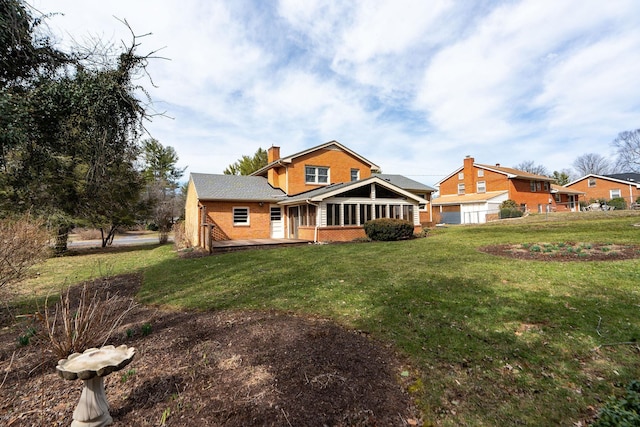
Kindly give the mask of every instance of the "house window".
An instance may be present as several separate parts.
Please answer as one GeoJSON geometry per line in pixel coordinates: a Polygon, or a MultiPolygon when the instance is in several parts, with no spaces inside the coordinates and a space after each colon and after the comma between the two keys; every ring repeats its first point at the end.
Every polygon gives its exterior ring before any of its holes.
{"type": "Polygon", "coordinates": [[[390,205],[390,218],[399,219],[401,219],[402,211],[402,206],[400,205],[390,205]]]}
{"type": "Polygon", "coordinates": [[[270,220],[273,221],[280,221],[282,218],[282,211],[280,207],[271,207],[270,212],[270,220]]]}
{"type": "Polygon", "coordinates": [[[458,184],[458,194],[465,194],[465,185],[463,183],[459,183],[461,184],[458,184]]]}
{"type": "MultiPolygon", "coordinates": [[[[530,188],[531,192],[541,191],[542,189],[542,183],[539,181],[530,181],[530,188]]],[[[545,183],[545,189],[548,190],[547,183],[545,183]]]]}
{"type": "Polygon", "coordinates": [[[480,177],[484,177],[484,169],[478,169],[477,176],[480,177]]]}
{"type": "Polygon", "coordinates": [[[387,218],[387,212],[386,205],[375,205],[375,217],[376,219],[381,218],[387,218]]]}
{"type": "MultiPolygon", "coordinates": [[[[420,203],[419,206],[419,210],[422,211],[426,211],[427,209],[427,204],[423,203],[420,203]]],[[[428,195],[425,193],[420,193],[422,194],[417,194],[418,196],[424,198],[422,199],[428,200],[428,195]]]]}
{"type": "Polygon", "coordinates": [[[544,189],[545,191],[549,191],[549,183],[545,181],[544,184],[544,189]]]}
{"type": "Polygon", "coordinates": [[[464,172],[459,172],[458,177],[459,180],[463,180],[464,178],[464,172]]]}
{"type": "Polygon", "coordinates": [[[594,178],[589,178],[588,181],[588,187],[595,187],[596,185],[596,179],[594,178]]]}
{"type": "Polygon", "coordinates": [[[248,225],[250,224],[249,219],[249,208],[245,207],[233,207],[233,224],[239,226],[248,225]]]}
{"type": "Polygon", "coordinates": [[[485,193],[486,191],[486,182],[484,181],[478,181],[477,184],[477,193],[485,193]]]}
{"type": "Polygon", "coordinates": [[[308,184],[327,184],[329,181],[329,167],[325,167],[305,166],[305,182],[308,184]]]}
{"type": "Polygon", "coordinates": [[[611,189],[610,192],[610,197],[611,199],[616,198],[620,198],[621,196],[621,190],[619,189],[611,189]]]}
{"type": "Polygon", "coordinates": [[[360,179],[360,173],[359,169],[351,169],[350,177],[352,182],[357,181],[360,179]]]}
{"type": "Polygon", "coordinates": [[[561,195],[558,193],[556,193],[555,196],[556,203],[561,203],[561,195]]]}
{"type": "Polygon", "coordinates": [[[530,181],[530,190],[531,192],[535,192],[536,190],[535,181],[530,181]]]}
{"type": "Polygon", "coordinates": [[[340,205],[338,204],[327,204],[327,225],[330,226],[339,226],[340,224],[340,205]]]}

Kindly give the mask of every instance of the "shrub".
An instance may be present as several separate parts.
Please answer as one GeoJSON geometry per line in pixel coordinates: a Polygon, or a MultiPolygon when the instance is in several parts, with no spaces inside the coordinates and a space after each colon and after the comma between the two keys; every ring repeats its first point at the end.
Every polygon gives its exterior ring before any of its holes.
{"type": "Polygon", "coordinates": [[[187,237],[185,229],[184,221],[178,221],[173,225],[174,241],[175,248],[178,250],[186,249],[192,246],[191,243],[187,237]]]}
{"type": "Polygon", "coordinates": [[[511,199],[507,199],[500,205],[500,209],[499,214],[500,219],[509,218],[513,218],[522,217],[523,213],[519,206],[515,201],[511,199]]]}
{"type": "Polygon", "coordinates": [[[501,205],[500,206],[501,209],[519,209],[518,203],[511,199],[506,199],[508,200],[503,201],[501,205]]]}
{"type": "Polygon", "coordinates": [[[629,426],[636,426],[640,425],[640,381],[632,381],[626,389],[626,395],[619,399],[611,398],[603,408],[599,412],[596,422],[592,425],[598,427],[629,426]]]}
{"type": "Polygon", "coordinates": [[[621,197],[617,197],[619,198],[614,198],[608,201],[607,204],[615,208],[615,210],[622,210],[627,209],[627,204],[625,199],[621,197]]]}
{"type": "Polygon", "coordinates": [[[49,254],[49,243],[51,236],[45,227],[44,221],[32,218],[28,213],[15,219],[0,219],[0,288],[9,284],[17,283],[26,278],[29,268],[47,258],[49,254]]]}
{"type": "Polygon", "coordinates": [[[501,208],[500,211],[500,219],[511,218],[516,218],[521,217],[523,216],[523,212],[521,210],[517,209],[505,208],[501,208]]]}
{"type": "Polygon", "coordinates": [[[414,226],[410,221],[397,219],[383,218],[366,222],[364,225],[365,232],[370,239],[376,241],[391,241],[407,239],[411,238],[413,236],[414,226]]]}

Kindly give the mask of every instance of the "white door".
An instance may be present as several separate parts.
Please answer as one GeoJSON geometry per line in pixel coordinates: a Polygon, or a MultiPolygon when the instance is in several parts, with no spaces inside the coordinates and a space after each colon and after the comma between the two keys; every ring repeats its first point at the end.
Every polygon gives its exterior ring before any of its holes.
{"type": "Polygon", "coordinates": [[[271,238],[284,238],[284,229],[283,222],[282,211],[281,207],[277,206],[270,206],[270,232],[271,238]]]}

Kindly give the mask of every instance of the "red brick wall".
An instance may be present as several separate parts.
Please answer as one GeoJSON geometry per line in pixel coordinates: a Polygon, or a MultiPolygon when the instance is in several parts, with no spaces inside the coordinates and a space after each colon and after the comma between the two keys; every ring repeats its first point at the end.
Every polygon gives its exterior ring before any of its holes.
{"type": "Polygon", "coordinates": [[[509,181],[506,175],[486,170],[484,170],[484,176],[478,178],[478,171],[482,168],[474,167],[470,161],[474,159],[465,159],[465,169],[463,170],[464,176],[463,180],[459,179],[458,173],[456,173],[441,183],[440,184],[440,195],[458,195],[458,183],[465,183],[465,194],[473,194],[477,192],[477,182],[484,181],[487,192],[494,191],[505,191],[509,189],[509,181]]]}
{"type": "Polygon", "coordinates": [[[351,178],[350,174],[352,169],[358,169],[360,172],[360,179],[364,179],[371,176],[370,166],[348,153],[341,150],[321,149],[300,157],[296,158],[292,164],[288,166],[287,174],[288,186],[287,190],[289,195],[293,195],[320,187],[322,185],[309,185],[305,183],[305,166],[330,167],[329,178],[331,183],[350,182],[351,178]]]}
{"type": "Polygon", "coordinates": [[[231,240],[238,239],[270,238],[270,210],[268,202],[262,206],[254,202],[201,202],[206,207],[208,220],[215,223],[218,230],[214,231],[214,235],[218,239],[223,239],[226,237],[231,240]],[[237,226],[233,224],[233,207],[249,207],[250,224],[247,226],[237,226]]]}
{"type": "Polygon", "coordinates": [[[310,241],[314,241],[315,237],[315,227],[303,226],[299,226],[298,229],[298,238],[301,239],[310,241]]]}
{"type": "MultiPolygon", "coordinates": [[[[324,227],[318,228],[318,242],[347,242],[367,237],[363,227],[356,226],[346,227],[324,227]]],[[[422,226],[419,225],[414,227],[414,233],[418,233],[422,231],[422,226]]],[[[302,238],[301,235],[299,228],[299,237],[302,238]]],[[[314,240],[312,238],[308,240],[314,240]]]]}
{"type": "Polygon", "coordinates": [[[511,179],[511,188],[509,192],[509,198],[520,204],[527,204],[527,209],[531,212],[538,212],[538,205],[542,205],[544,213],[546,210],[545,206],[552,203],[553,197],[550,192],[550,183],[547,184],[547,190],[544,189],[544,182],[541,182],[541,191],[531,192],[531,187],[530,180],[511,179]]]}
{"type": "MultiPolygon", "coordinates": [[[[484,180],[486,183],[487,192],[494,191],[502,191],[509,190],[509,181],[510,181],[506,175],[492,171],[484,170],[484,177],[478,178],[478,182],[484,180]]],[[[477,167],[476,172],[477,174],[477,167]]]]}
{"type": "Polygon", "coordinates": [[[329,242],[333,241],[340,242],[345,242],[352,241],[359,238],[366,238],[366,234],[364,231],[363,227],[355,226],[357,227],[323,227],[318,229],[318,241],[323,242],[329,242]]]}
{"type": "Polygon", "coordinates": [[[640,191],[633,184],[630,191],[629,184],[595,178],[596,183],[595,187],[588,187],[588,178],[585,178],[567,187],[576,190],[586,192],[586,196],[581,196],[581,200],[585,200],[588,204],[591,200],[596,200],[601,198],[606,200],[610,200],[610,190],[615,189],[620,189],[621,195],[627,202],[627,206],[634,202],[640,195],[640,191]]]}

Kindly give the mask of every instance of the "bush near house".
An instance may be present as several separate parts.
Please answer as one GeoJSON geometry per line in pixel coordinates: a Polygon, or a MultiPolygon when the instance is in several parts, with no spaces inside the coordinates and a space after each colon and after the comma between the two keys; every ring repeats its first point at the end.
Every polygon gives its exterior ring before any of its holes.
{"type": "Polygon", "coordinates": [[[370,239],[376,241],[391,241],[408,239],[412,237],[414,229],[413,225],[410,221],[398,219],[381,218],[366,222],[364,225],[365,232],[370,239]]]}
{"type": "Polygon", "coordinates": [[[610,200],[606,203],[610,206],[615,208],[615,210],[622,210],[627,209],[627,203],[625,199],[620,197],[616,198],[614,198],[610,200]]]}
{"type": "Polygon", "coordinates": [[[523,217],[523,212],[515,201],[511,199],[503,201],[500,207],[500,212],[499,210],[500,219],[523,217]]]}

